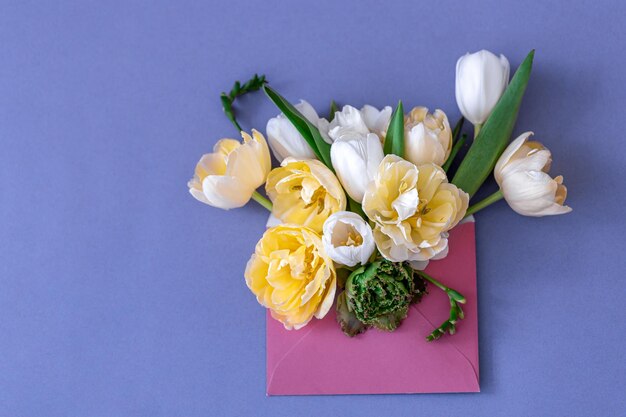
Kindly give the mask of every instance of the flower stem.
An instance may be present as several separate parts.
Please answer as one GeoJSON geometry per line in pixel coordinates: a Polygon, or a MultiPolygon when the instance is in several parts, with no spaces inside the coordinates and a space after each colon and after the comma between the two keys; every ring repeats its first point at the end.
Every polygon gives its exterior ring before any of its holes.
{"type": "Polygon", "coordinates": [[[273,208],[273,206],[271,202],[266,198],[256,191],[254,191],[252,195],[252,199],[271,212],[272,212],[273,208]]]}
{"type": "Polygon", "coordinates": [[[463,134],[460,139],[456,141],[447,160],[446,161],[443,166],[444,171],[448,172],[449,169],[452,163],[459,151],[462,147],[467,139],[467,135],[463,134]]]}
{"type": "Polygon", "coordinates": [[[482,127],[482,124],[475,124],[474,127],[474,140],[477,137],[482,127]]]}
{"type": "Polygon", "coordinates": [[[251,92],[258,91],[267,81],[264,75],[259,76],[256,74],[244,84],[238,81],[235,82],[229,93],[224,92],[219,96],[222,103],[223,110],[226,116],[240,133],[243,130],[236,119],[235,112],[232,106],[237,98],[251,92]]]}
{"type": "Polygon", "coordinates": [[[451,299],[459,303],[464,304],[466,301],[465,297],[455,290],[448,287],[441,283],[431,276],[422,271],[417,271],[417,273],[429,282],[448,294],[451,299]]]}
{"type": "Polygon", "coordinates": [[[501,190],[499,190],[494,193],[486,198],[473,205],[469,207],[466,213],[466,217],[477,212],[482,209],[502,199],[503,198],[503,194],[501,190]]]}

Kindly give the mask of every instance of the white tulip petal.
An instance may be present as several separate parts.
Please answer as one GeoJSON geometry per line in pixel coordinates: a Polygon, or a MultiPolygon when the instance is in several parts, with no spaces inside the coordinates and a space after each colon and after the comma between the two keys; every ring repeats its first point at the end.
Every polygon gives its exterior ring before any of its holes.
{"type": "Polygon", "coordinates": [[[368,129],[372,132],[376,134],[382,139],[386,133],[392,113],[392,109],[389,105],[380,110],[375,107],[370,105],[365,105],[361,110],[362,117],[368,129]]]}
{"type": "Polygon", "coordinates": [[[315,159],[315,154],[304,138],[303,138],[292,123],[281,114],[275,118],[270,119],[267,124],[266,129],[269,144],[275,157],[281,162],[288,157],[295,157],[301,159],[315,159]]]}
{"type": "Polygon", "coordinates": [[[374,134],[369,134],[365,136],[360,135],[355,132],[350,133],[339,137],[333,144],[331,148],[331,160],[336,173],[340,181],[351,198],[358,202],[362,202],[363,196],[368,185],[372,181],[380,163],[384,156],[382,146],[378,137],[374,134]]]}
{"type": "Polygon", "coordinates": [[[244,206],[250,199],[254,190],[245,183],[241,181],[236,177],[226,176],[211,175],[204,178],[202,184],[203,192],[208,203],[213,206],[224,209],[230,209],[244,206]]]}

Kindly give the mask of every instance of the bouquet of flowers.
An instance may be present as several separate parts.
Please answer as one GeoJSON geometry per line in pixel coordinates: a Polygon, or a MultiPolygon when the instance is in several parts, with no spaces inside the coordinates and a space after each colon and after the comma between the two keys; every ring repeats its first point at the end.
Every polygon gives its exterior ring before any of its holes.
{"type": "Polygon", "coordinates": [[[223,209],[239,208],[253,199],[271,212],[269,223],[245,269],[245,282],[257,299],[287,329],[301,329],[313,319],[322,319],[335,304],[340,329],[350,337],[372,328],[394,332],[407,316],[410,305],[421,302],[430,286],[445,292],[450,302],[449,318],[425,337],[430,341],[454,333],[463,315],[464,295],[423,271],[428,262],[444,258],[448,252],[448,233],[467,217],[503,198],[519,214],[529,216],[557,215],[572,211],[564,203],[567,191],[560,176],[550,177],[551,152],[538,142],[530,141],[530,131],[509,142],[531,71],[534,51],[530,52],[509,83],[509,61],[485,50],[459,58],[456,67],[456,101],[463,116],[452,130],[445,112],[438,109],[431,113],[426,107],[415,107],[406,114],[401,100],[394,109],[388,106],[380,110],[367,104],[360,109],[346,104],[340,111],[332,101],[329,119],[319,117],[315,109],[305,101],[293,105],[270,86],[264,76],[256,76],[243,85],[237,81],[230,92],[221,95],[224,112],[243,137],[243,142],[233,139],[220,139],[212,152],[202,156],[188,185],[191,195],[203,203],[223,209]],[[245,134],[236,119],[233,104],[238,96],[261,89],[282,113],[266,122],[266,139],[258,130],[245,134]],[[499,187],[499,191],[473,204],[469,202],[492,172],[499,187]],[[465,119],[473,124],[473,141],[452,176],[451,166],[468,137],[462,131],[465,119]],[[281,165],[272,169],[270,149],[281,165]],[[256,190],[264,184],[268,199],[256,190]]]}

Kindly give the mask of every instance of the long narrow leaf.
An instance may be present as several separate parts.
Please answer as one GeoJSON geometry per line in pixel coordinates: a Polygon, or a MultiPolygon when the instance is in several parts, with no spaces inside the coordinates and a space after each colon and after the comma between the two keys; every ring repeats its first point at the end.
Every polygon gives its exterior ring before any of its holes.
{"type": "Polygon", "coordinates": [[[394,154],[400,157],[404,158],[404,114],[402,102],[400,100],[392,115],[386,135],[383,149],[385,154],[394,154]]]}
{"type": "Polygon", "coordinates": [[[319,160],[328,166],[332,171],[332,165],[330,157],[330,145],[322,137],[317,127],[308,121],[296,108],[277,92],[266,84],[262,87],[265,93],[294,126],[307,142],[314,152],[319,160]]]}
{"type": "Polygon", "coordinates": [[[519,109],[531,72],[534,54],[533,49],[519,67],[509,85],[481,130],[458,169],[452,182],[471,196],[474,195],[492,171],[497,161],[509,142],[517,117],[519,109]]]}

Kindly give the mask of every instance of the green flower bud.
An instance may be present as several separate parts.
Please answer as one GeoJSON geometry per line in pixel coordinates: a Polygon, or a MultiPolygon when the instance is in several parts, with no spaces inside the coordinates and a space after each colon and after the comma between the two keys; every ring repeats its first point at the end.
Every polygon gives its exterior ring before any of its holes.
{"type": "Polygon", "coordinates": [[[389,331],[395,330],[407,315],[410,304],[418,302],[425,291],[425,283],[412,269],[408,263],[395,263],[382,259],[371,263],[354,271],[349,277],[346,283],[346,296],[349,310],[354,313],[357,319],[366,325],[389,331]]]}

